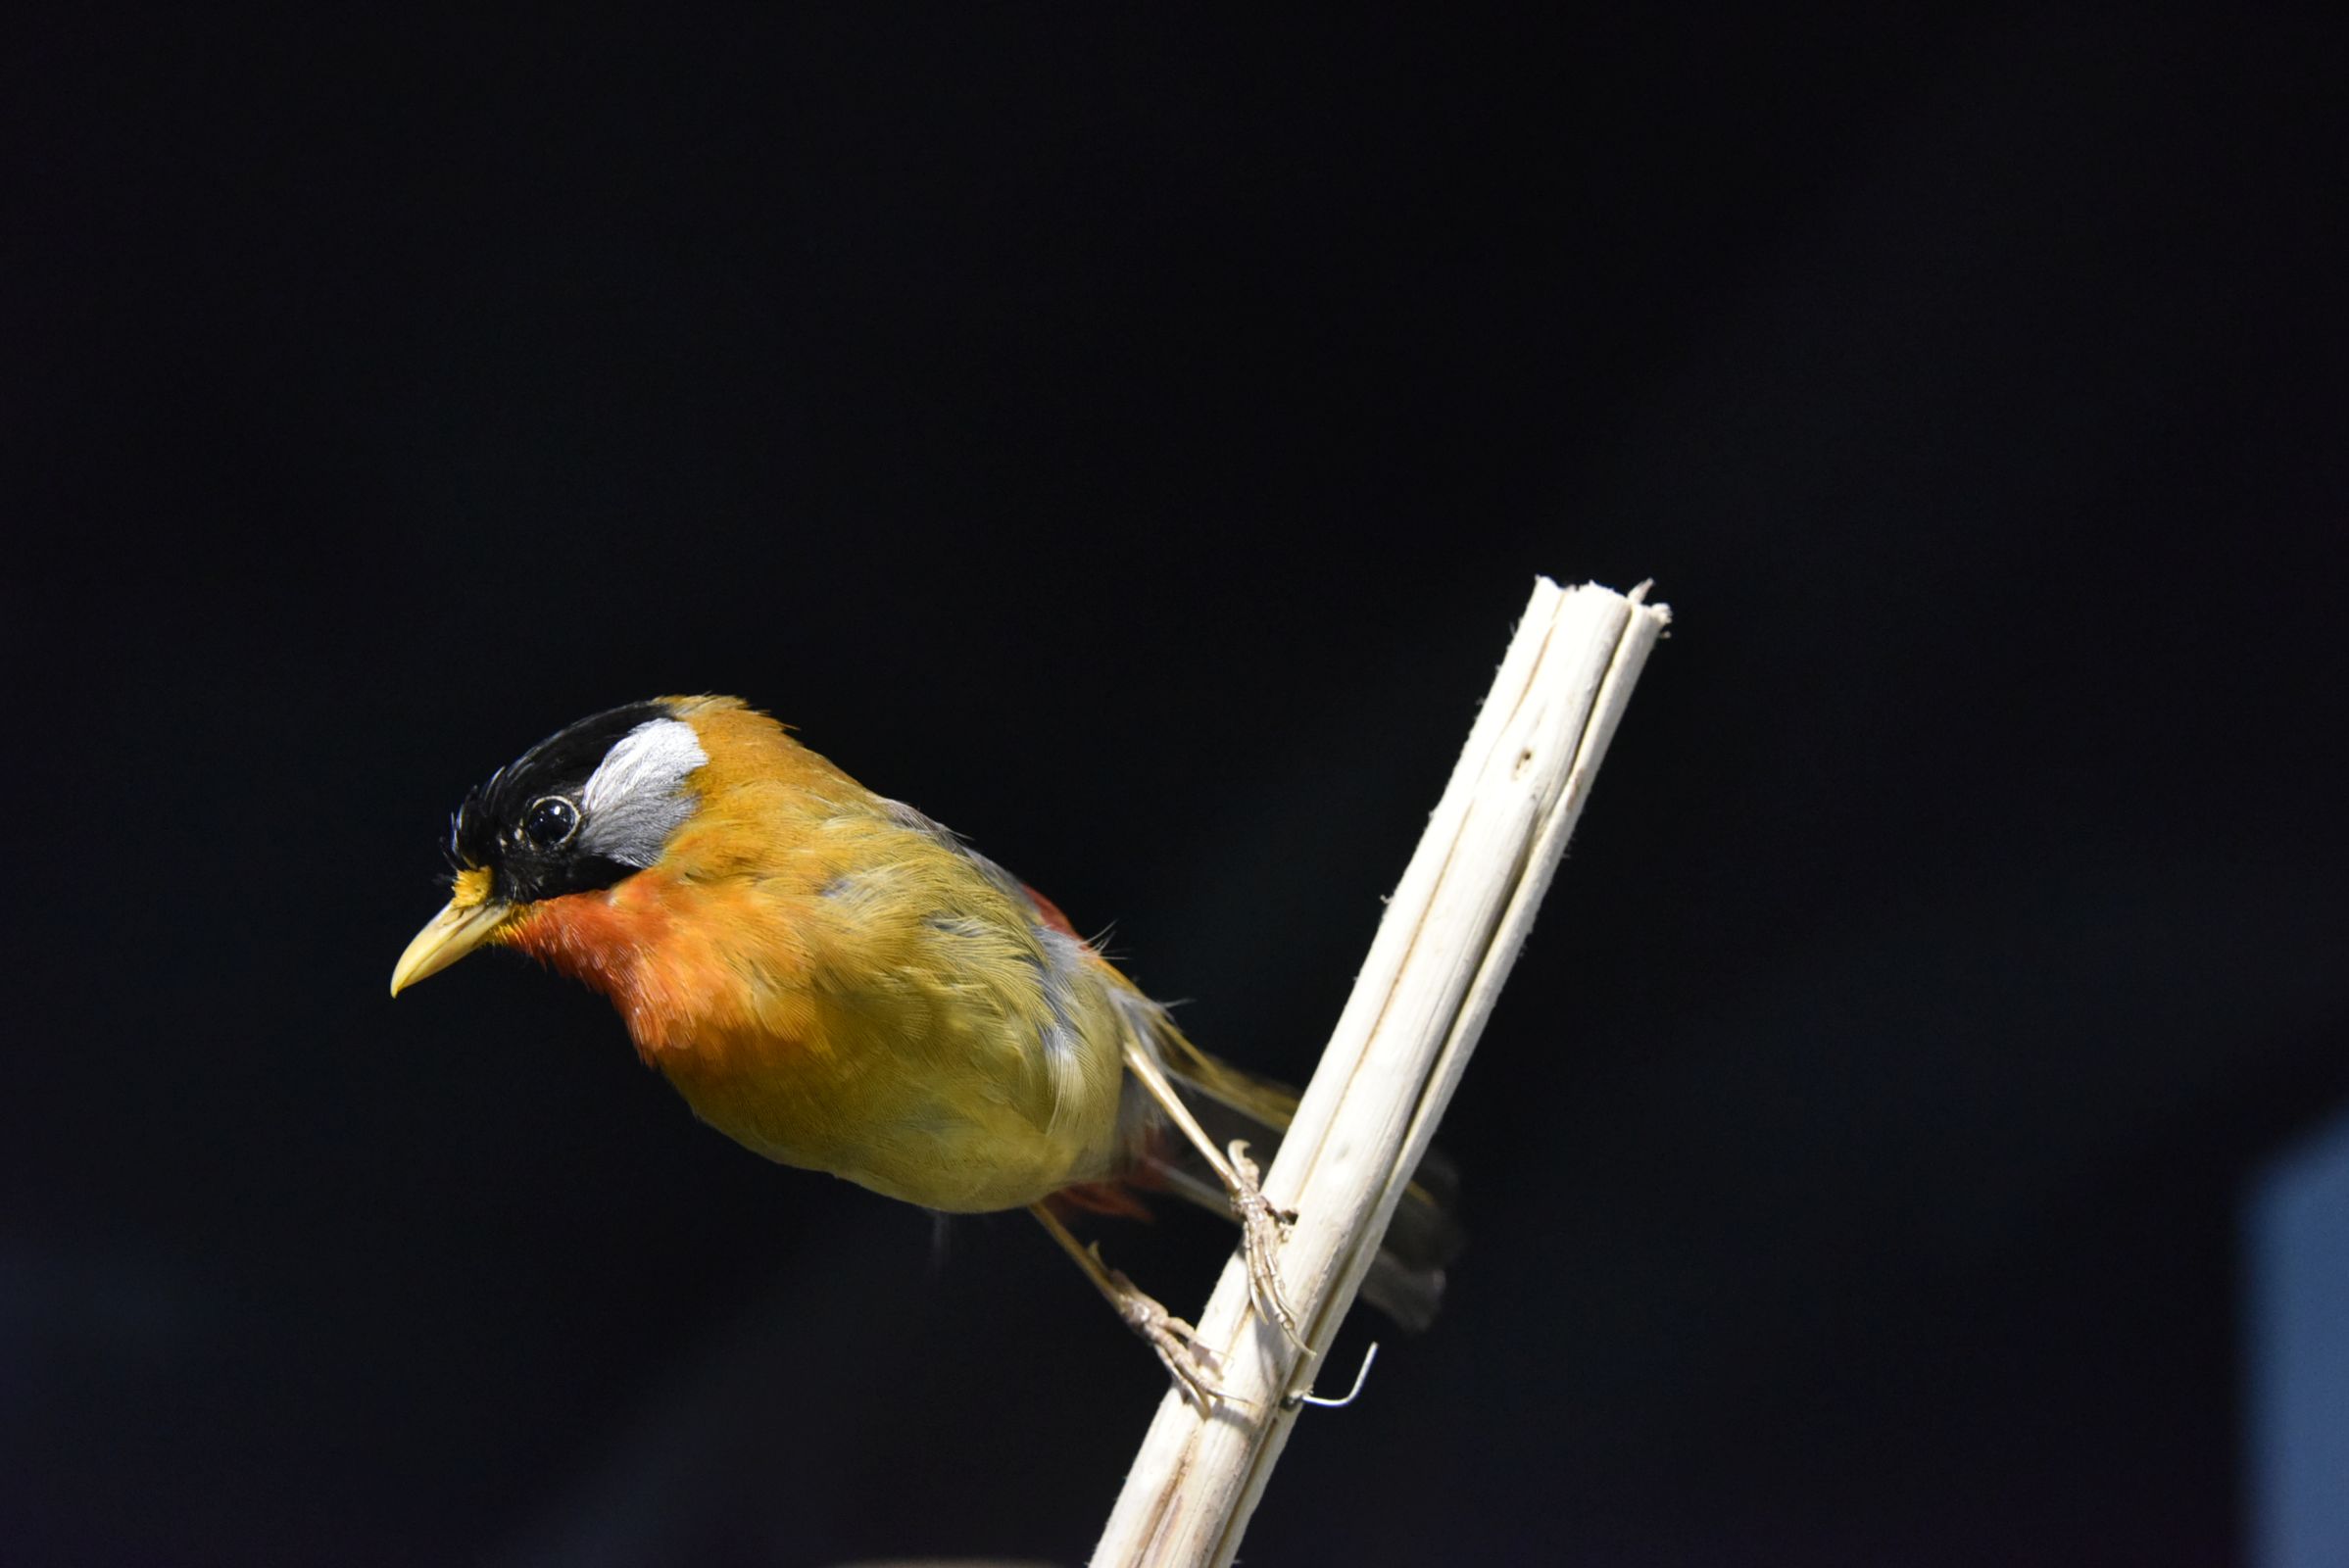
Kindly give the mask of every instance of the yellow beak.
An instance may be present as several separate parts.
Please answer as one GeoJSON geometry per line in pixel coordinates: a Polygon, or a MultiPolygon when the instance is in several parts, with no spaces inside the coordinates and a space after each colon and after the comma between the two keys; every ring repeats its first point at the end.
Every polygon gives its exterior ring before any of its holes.
{"type": "Polygon", "coordinates": [[[450,904],[417,933],[396,962],[390,985],[391,996],[444,969],[494,938],[514,912],[514,906],[490,896],[488,871],[467,870],[459,874],[450,904]]]}

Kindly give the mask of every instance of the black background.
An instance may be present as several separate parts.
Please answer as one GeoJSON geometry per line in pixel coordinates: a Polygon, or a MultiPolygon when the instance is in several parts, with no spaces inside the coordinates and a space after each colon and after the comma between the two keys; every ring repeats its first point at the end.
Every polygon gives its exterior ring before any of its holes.
{"type": "MultiPolygon", "coordinates": [[[[2345,500],[2340,57],[2317,31],[2213,13],[2118,22],[1879,8],[1632,21],[1196,22],[1170,9],[696,14],[617,27],[201,16],[10,27],[3,142],[11,1034],[0,1158],[0,1553],[13,1563],[808,1562],[924,1550],[1082,1558],[1163,1381],[1024,1218],[932,1222],[842,1184],[765,1165],[694,1123],[589,994],[494,956],[388,1003],[390,961],[438,902],[439,832],[465,787],[563,721],[661,691],[733,690],[1049,890],[1215,1050],[1304,1076],[1537,572],[1656,588],[1676,609],[1549,905],[1447,1124],[1476,1239],[1434,1334],[1389,1345],[1360,1405],[1305,1417],[1248,1542],[1257,1562],[2228,1562],[2244,1549],[2238,1217],[2260,1163],[2349,1099],[2339,941],[2338,533],[2345,500]]],[[[1227,1239],[1201,1216],[1113,1231],[1117,1258],[1180,1307],[1202,1298],[1227,1239]]]]}

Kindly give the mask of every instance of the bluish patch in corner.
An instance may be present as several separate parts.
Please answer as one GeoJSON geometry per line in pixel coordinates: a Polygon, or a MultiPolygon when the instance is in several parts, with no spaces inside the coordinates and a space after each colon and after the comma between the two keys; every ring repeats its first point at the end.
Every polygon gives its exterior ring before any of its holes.
{"type": "Polygon", "coordinates": [[[2349,1561],[2349,1116],[2344,1116],[2276,1160],[2255,1182],[2245,1215],[2247,1278],[2246,1348],[2251,1561],[2259,1568],[2338,1568],[2349,1561]]]}

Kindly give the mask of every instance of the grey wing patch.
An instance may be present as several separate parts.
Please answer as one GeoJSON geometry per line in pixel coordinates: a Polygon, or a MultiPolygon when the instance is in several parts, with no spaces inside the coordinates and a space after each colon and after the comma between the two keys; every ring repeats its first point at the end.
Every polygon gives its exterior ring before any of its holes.
{"type": "Polygon", "coordinates": [[[1067,1116],[1086,1098],[1081,1036],[1069,1013],[1075,987],[1091,978],[1086,973],[1087,953],[1082,944],[1064,933],[1040,925],[1037,929],[1046,956],[1040,967],[1043,994],[1052,1021],[1040,1030],[1040,1043],[1053,1103],[1047,1132],[1059,1132],[1067,1116]]]}
{"type": "Polygon", "coordinates": [[[1166,1006],[1135,989],[1114,986],[1110,991],[1110,1001],[1118,1015],[1121,1029],[1127,1040],[1149,1057],[1164,1065],[1170,1065],[1167,1047],[1170,1042],[1190,1051],[1196,1051],[1175,1026],[1166,1006]]]}
{"type": "Polygon", "coordinates": [[[954,831],[906,803],[884,799],[881,803],[883,814],[894,823],[916,832],[953,851],[975,866],[987,880],[1023,906],[1033,907],[1033,901],[1024,884],[1003,866],[975,851],[954,831]]]}
{"type": "Polygon", "coordinates": [[[922,811],[904,802],[883,798],[877,802],[885,818],[903,827],[912,830],[964,854],[969,854],[958,835],[922,811]]]}

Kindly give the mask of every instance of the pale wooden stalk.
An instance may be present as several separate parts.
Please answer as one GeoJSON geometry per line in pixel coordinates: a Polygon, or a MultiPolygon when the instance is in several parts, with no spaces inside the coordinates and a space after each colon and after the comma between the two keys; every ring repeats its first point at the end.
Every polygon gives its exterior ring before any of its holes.
{"type": "Polygon", "coordinates": [[[1310,1351],[1299,1350],[1252,1312],[1246,1264],[1236,1252],[1199,1321],[1201,1343],[1219,1352],[1225,1400],[1208,1419],[1171,1389],[1148,1433],[1094,1555],[1095,1567],[1228,1565],[1297,1412],[1283,1399],[1309,1387],[1315,1361],[1333,1340],[1405,1185],[1430,1140],[1531,923],[1644,660],[1669,619],[1668,610],[1592,585],[1566,590],[1541,578],[1448,784],[1392,899],[1349,1000],[1262,1187],[1274,1203],[1299,1216],[1278,1254],[1281,1279],[1310,1351]]]}

